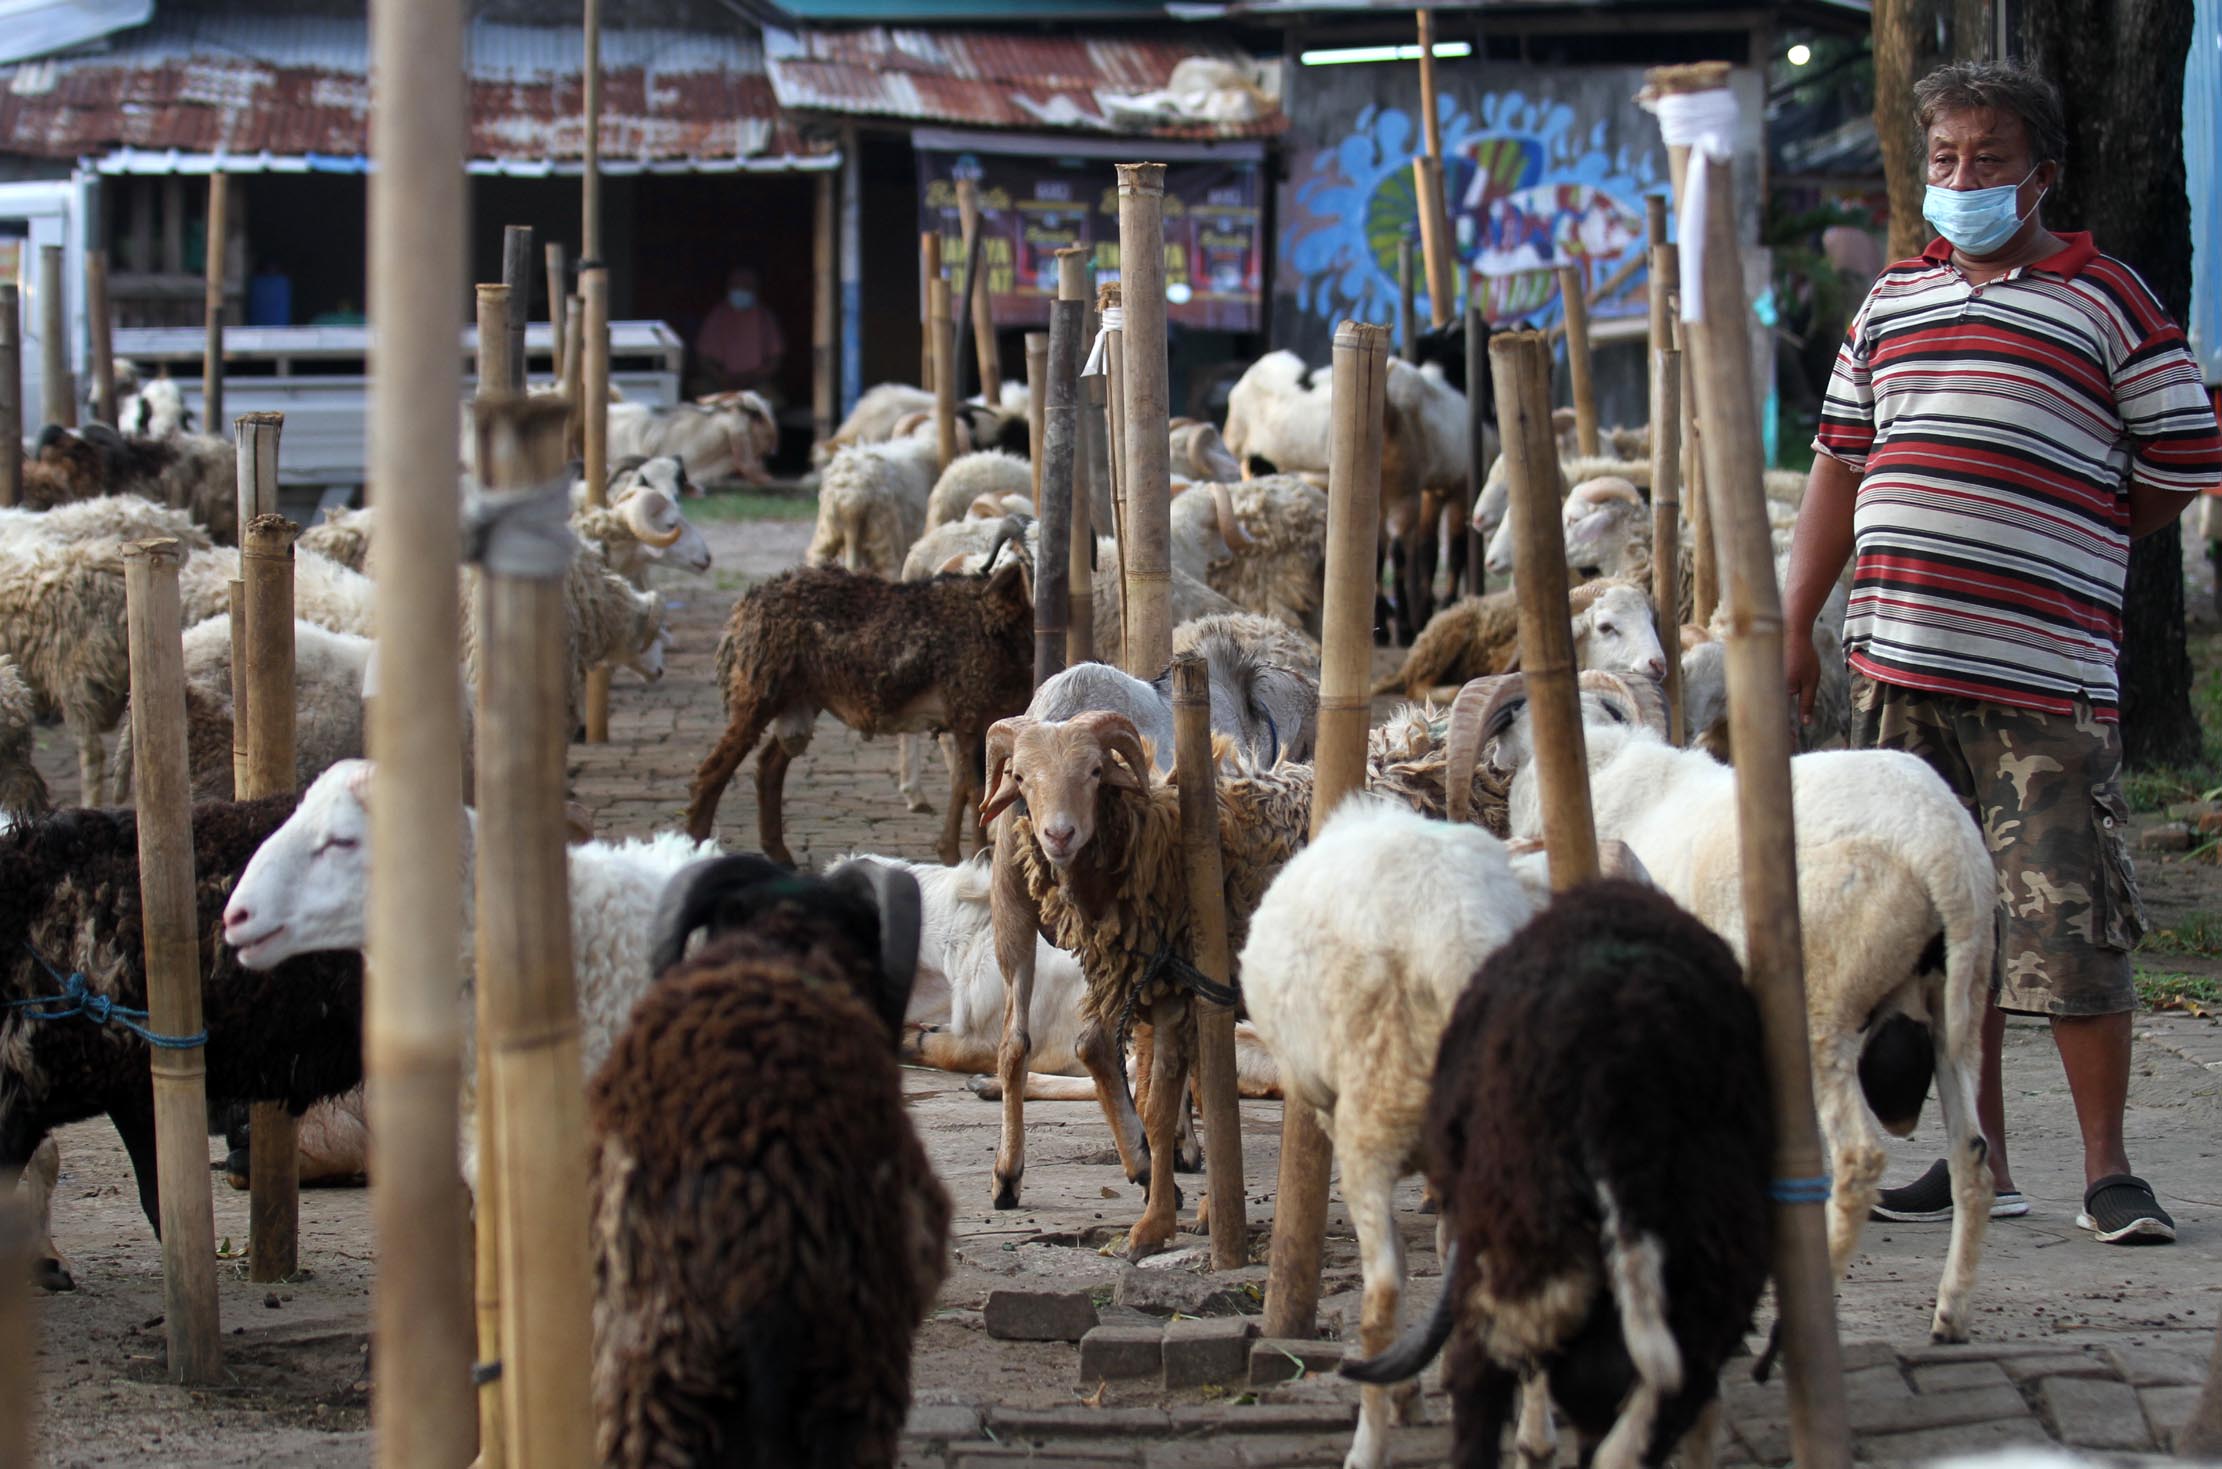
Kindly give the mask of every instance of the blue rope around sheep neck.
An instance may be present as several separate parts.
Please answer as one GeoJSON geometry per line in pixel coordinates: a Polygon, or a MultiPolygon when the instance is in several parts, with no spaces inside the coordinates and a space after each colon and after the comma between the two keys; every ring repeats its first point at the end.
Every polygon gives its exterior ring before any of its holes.
{"type": "Polygon", "coordinates": [[[17,1009],[34,1006],[53,1007],[28,1012],[26,1018],[36,1020],[64,1019],[82,1015],[96,1024],[115,1023],[143,1038],[152,1046],[163,1049],[190,1049],[206,1045],[207,1029],[185,1037],[159,1035],[141,1022],[150,1018],[148,1011],[117,1005],[111,996],[92,993],[84,973],[75,971],[66,977],[26,942],[25,949],[61,988],[63,993],[8,1001],[0,1008],[17,1009]]]}
{"type": "Polygon", "coordinates": [[[1767,1188],[1772,1202],[1794,1205],[1827,1203],[1831,1192],[1831,1177],[1824,1174],[1812,1177],[1777,1179],[1771,1181],[1767,1188]]]}

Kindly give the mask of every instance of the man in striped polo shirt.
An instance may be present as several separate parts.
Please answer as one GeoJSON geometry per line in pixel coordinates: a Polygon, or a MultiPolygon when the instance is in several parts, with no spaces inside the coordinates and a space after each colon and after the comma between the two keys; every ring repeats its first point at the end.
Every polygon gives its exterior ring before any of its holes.
{"type": "MultiPolygon", "coordinates": [[[[2088,234],[2048,232],[2040,204],[2059,176],[2065,140],[2058,95],[2049,83],[2010,65],[1962,62],[1937,70],[1915,87],[1928,188],[1923,212],[1941,233],[1918,258],[1888,268],[1852,322],[1827,391],[1785,588],[1787,680],[1802,717],[1810,717],[1818,667],[1810,631],[1850,554],[1858,552],[1843,635],[1854,678],[1855,744],[1916,752],[1942,774],[1981,825],[1999,871],[2000,954],[1984,1028],[1978,1107],[1997,1189],[1994,1216],[2027,1213],[2008,1166],[2000,1065],[2005,1012],[2050,1016],[2085,1146],[2083,1226],[2108,1243],[2171,1241],[2174,1222],[2130,1167],[2122,1135],[2135,1001],[2130,954],[2144,923],[2127,846],[2115,671],[2129,543],[2179,515],[2191,494],[2222,480],[2222,437],[2182,334],[2131,268],[2094,250],[2088,234]]],[[[1892,1219],[1948,1219],[1952,1200],[1942,1161],[1914,1184],[1884,1191],[1877,1213],[1892,1219]]]]}

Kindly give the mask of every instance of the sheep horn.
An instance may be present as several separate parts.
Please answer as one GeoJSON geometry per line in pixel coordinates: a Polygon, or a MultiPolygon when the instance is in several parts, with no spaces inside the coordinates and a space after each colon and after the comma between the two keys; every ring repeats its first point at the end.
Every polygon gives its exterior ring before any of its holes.
{"type": "Polygon", "coordinates": [[[1626,713],[1663,739],[1666,735],[1667,714],[1665,701],[1657,686],[1647,678],[1633,679],[1616,672],[1601,670],[1585,670],[1579,675],[1578,684],[1582,690],[1617,696],[1625,701],[1626,713]]]}
{"type": "Polygon", "coordinates": [[[947,559],[938,569],[938,573],[946,573],[961,570],[968,554],[960,551],[947,559]]]}
{"type": "Polygon", "coordinates": [[[1614,499],[1641,506],[1645,503],[1641,495],[1632,482],[1623,476],[1608,475],[1593,477],[1575,486],[1569,495],[1569,499],[1581,499],[1593,505],[1614,499]]]}
{"type": "Polygon", "coordinates": [[[1210,487],[1217,514],[1218,526],[1222,538],[1234,554],[1241,554],[1258,544],[1255,538],[1242,528],[1234,510],[1230,489],[1225,483],[1214,483],[1210,487]]]}
{"type": "Polygon", "coordinates": [[[878,913],[881,986],[875,1000],[892,1037],[899,1038],[915,975],[919,946],[921,903],[917,882],[908,872],[883,862],[852,861],[841,864],[828,874],[829,883],[854,889],[874,906],[878,913]]]}
{"type": "Polygon", "coordinates": [[[1075,716],[1067,723],[1090,733],[1104,750],[1126,766],[1127,776],[1121,776],[1115,764],[1105,773],[1108,782],[1147,792],[1154,766],[1131,719],[1127,715],[1105,710],[1090,710],[1075,716]]]}
{"type": "Polygon", "coordinates": [[[1025,536],[1026,522],[1020,517],[1013,515],[1004,518],[989,548],[982,570],[983,575],[992,573],[998,556],[1004,545],[1015,540],[1018,544],[1022,558],[1025,551],[1025,536]]]}
{"type": "Polygon", "coordinates": [[[912,412],[903,415],[895,420],[890,431],[890,439],[905,438],[930,420],[931,415],[924,412],[912,412]]]}
{"type": "Polygon", "coordinates": [[[643,546],[655,550],[669,549],[682,537],[686,529],[685,521],[679,518],[669,531],[658,532],[654,527],[655,512],[659,505],[668,505],[672,503],[660,491],[642,488],[625,498],[620,504],[626,523],[643,546]]]}
{"type": "Polygon", "coordinates": [[[1446,1251],[1442,1265],[1443,1288],[1427,1321],[1413,1328],[1379,1356],[1368,1358],[1344,1358],[1338,1369],[1341,1375],[1363,1383],[1383,1385],[1404,1381],[1417,1375],[1437,1354],[1450,1337],[1454,1322],[1454,1303],[1460,1293],[1453,1285],[1458,1246],[1455,1239],[1446,1251]]]}
{"type": "Polygon", "coordinates": [[[791,880],[793,873],[759,854],[736,854],[698,861],[683,869],[666,885],[650,927],[652,942],[649,971],[658,976],[679,962],[694,931],[707,927],[716,932],[730,919],[723,910],[728,900],[744,890],[767,882],[791,880]]]}
{"type": "Polygon", "coordinates": [[[1017,782],[1006,775],[1007,769],[1014,757],[1016,740],[1021,732],[1036,725],[1039,721],[1027,716],[1016,716],[996,721],[987,731],[985,742],[987,795],[980,808],[980,820],[984,824],[992,821],[1021,798],[1017,782]]]}
{"type": "Polygon", "coordinates": [[[1444,767],[1446,819],[1454,824],[1464,822],[1470,802],[1473,771],[1481,748],[1499,713],[1515,701],[1526,699],[1524,675],[1506,674],[1472,680],[1462,687],[1450,710],[1444,767]]]}
{"type": "Polygon", "coordinates": [[[1003,518],[1007,512],[999,496],[990,492],[983,492],[972,501],[967,511],[967,517],[972,519],[993,520],[1003,518]]]}

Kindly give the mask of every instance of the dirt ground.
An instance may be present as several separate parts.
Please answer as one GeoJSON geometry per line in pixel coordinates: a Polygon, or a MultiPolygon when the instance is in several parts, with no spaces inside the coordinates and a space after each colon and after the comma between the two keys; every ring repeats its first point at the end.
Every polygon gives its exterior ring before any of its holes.
{"type": "MultiPolygon", "coordinates": [[[[100,1121],[64,1130],[54,1230],[78,1289],[41,1298],[40,1436],[45,1464],[306,1465],[338,1469],[370,1463],[368,1311],[375,1264],[366,1189],[309,1189],[301,1198],[301,1276],[276,1288],[248,1283],[243,1262],[227,1257],[219,1271],[226,1382],[212,1389],[180,1390],[165,1378],[159,1254],[111,1127],[100,1121]]],[[[1197,1452],[1175,1458],[1144,1429],[1100,1438],[1087,1462],[1338,1463],[1348,1427],[1313,1423],[1305,1432],[1234,1440],[1212,1432],[1264,1426],[1275,1404],[1346,1412],[1355,1392],[1329,1377],[1249,1393],[1081,1383],[1074,1346],[991,1340],[981,1314],[991,1288],[1092,1289],[1113,1320],[1142,1275],[1195,1294],[1205,1286],[1180,1254],[1139,1271],[1096,1248],[1139,1212],[1093,1104],[1031,1103],[1025,1208],[1001,1214],[986,1207],[998,1112],[965,1093],[961,1078],[915,1069],[905,1079],[916,1122],[957,1206],[953,1273],[917,1345],[916,1388],[920,1405],[991,1409],[1174,1409],[1136,1422],[1184,1424],[1197,1452]]],[[[2080,1197],[2079,1146],[2056,1055],[2041,1024],[2011,1025],[2004,1064],[2016,1170],[2034,1213],[1990,1229],[1973,1313],[1973,1336],[1995,1349],[2155,1352],[2175,1363],[2203,1362],[2222,1297],[2222,1024],[2185,1014],[2141,1015],[2128,1125],[2131,1154],[2180,1222],[2176,1248],[2127,1252],[2095,1245],[2072,1224],[2080,1197]]],[[[653,687],[619,676],[609,745],[573,749],[576,790],[604,834],[634,834],[674,823],[693,767],[723,722],[709,667],[717,630],[742,585],[799,559],[806,521],[707,523],[719,565],[709,578],[666,584],[674,603],[671,671],[653,687]]],[[[788,779],[789,842],[810,866],[853,849],[930,858],[939,817],[905,812],[893,789],[893,741],[864,742],[826,719],[788,779]]],[[[1838,1302],[1843,1340],[1879,1344],[1917,1376],[1947,1227],[1871,1224],[1838,1302]]],[[[2217,868],[2140,854],[2148,901],[2163,925],[2222,905],[2217,868]]],[[[1262,1261],[1279,1144],[1279,1105],[1246,1103],[1242,1138],[1255,1259],[1262,1261]]],[[[1780,1462],[1780,1385],[1732,1391],[1730,1462],[1780,1462]]],[[[1358,1283],[1353,1244],[1338,1200],[1330,1226],[1321,1329],[1339,1336],[1358,1283]]],[[[1437,1264],[1414,1179],[1398,1195],[1418,1301],[1433,1297],[1437,1264]]],[[[720,833],[731,846],[753,845],[753,788],[744,775],[724,800],[720,833]]],[[[216,1234],[228,1251],[246,1242],[247,1197],[215,1179],[216,1234]]],[[[1933,1109],[1920,1135],[1894,1147],[1893,1179],[1907,1178],[1938,1153],[1933,1109]]],[[[2183,1388],[2137,1384],[2154,1432],[2189,1405],[2183,1388]]],[[[74,762],[50,730],[40,757],[63,802],[74,792],[74,762]]],[[[988,1463],[985,1436],[976,1457],[920,1439],[906,1463],[988,1463]]],[[[1400,1429],[1399,1463],[1440,1454],[1440,1430],[1400,1429]]],[[[1262,1264],[1225,1283],[1228,1304],[1256,1311],[1262,1264]]],[[[1430,1395],[1419,1416],[1439,1425],[1448,1410],[1430,1395]]],[[[2041,1433],[2063,1432],[2039,1403],[2041,1433]]]]}

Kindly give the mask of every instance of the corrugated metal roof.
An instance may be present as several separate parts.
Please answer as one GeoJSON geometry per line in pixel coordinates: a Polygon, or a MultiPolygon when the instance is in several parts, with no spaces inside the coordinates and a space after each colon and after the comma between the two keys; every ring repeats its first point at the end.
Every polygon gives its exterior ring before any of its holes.
{"type": "MultiPolygon", "coordinates": [[[[159,20],[104,52],[0,67],[0,151],[68,159],[125,149],[223,155],[359,159],[368,152],[369,46],[366,23],[343,16],[199,16],[159,20]]],[[[808,139],[786,118],[771,91],[757,37],[738,27],[729,32],[609,31],[603,36],[602,158],[613,170],[831,154],[830,141],[808,139]]],[[[583,41],[577,29],[480,22],[467,30],[472,161],[528,171],[560,166],[583,157],[583,41]]]]}
{"type": "Polygon", "coordinates": [[[1105,98],[1161,91],[1179,62],[1201,56],[1249,69],[1253,60],[1236,48],[1200,37],[1192,41],[1062,37],[970,30],[875,28],[765,32],[767,67],[776,100],[787,109],[885,117],[980,127],[1069,128],[1178,138],[1263,137],[1278,133],[1287,122],[1276,106],[1256,120],[1233,123],[1178,122],[1131,128],[1112,119],[1105,98]]]}

